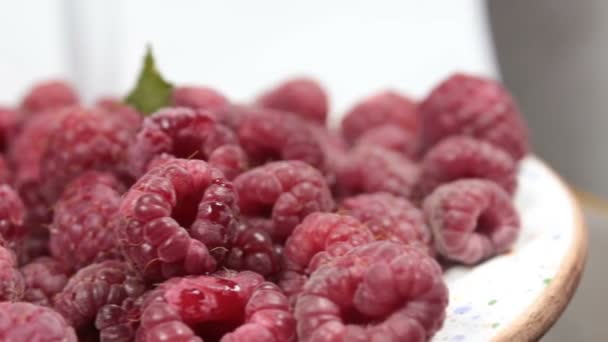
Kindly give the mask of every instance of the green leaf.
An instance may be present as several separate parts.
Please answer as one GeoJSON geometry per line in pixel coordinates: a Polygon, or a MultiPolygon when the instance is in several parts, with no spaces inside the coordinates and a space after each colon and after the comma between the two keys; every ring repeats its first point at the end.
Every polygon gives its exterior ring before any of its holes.
{"type": "Polygon", "coordinates": [[[161,108],[169,105],[171,93],[173,89],[173,85],[162,77],[156,67],[151,48],[148,46],[144,59],[144,63],[139,75],[137,83],[134,88],[125,99],[126,103],[134,107],[143,114],[150,114],[161,108]]]}

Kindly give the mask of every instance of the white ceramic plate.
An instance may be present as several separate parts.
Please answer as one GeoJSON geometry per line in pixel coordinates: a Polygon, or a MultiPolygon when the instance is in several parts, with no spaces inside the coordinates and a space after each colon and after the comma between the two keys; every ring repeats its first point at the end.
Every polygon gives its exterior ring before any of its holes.
{"type": "Polygon", "coordinates": [[[453,267],[444,274],[450,291],[450,301],[446,320],[442,329],[436,335],[432,341],[462,342],[467,341],[525,341],[538,339],[557,319],[573,294],[583,269],[586,253],[586,232],[577,203],[566,186],[554,172],[539,160],[530,156],[522,162],[518,178],[519,186],[514,201],[522,219],[522,229],[519,237],[511,252],[494,258],[475,267],[453,267]]]}

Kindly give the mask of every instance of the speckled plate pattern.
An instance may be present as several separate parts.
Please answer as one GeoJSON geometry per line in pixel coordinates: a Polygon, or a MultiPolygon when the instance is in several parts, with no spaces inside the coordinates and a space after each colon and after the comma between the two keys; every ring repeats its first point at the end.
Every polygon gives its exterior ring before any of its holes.
{"type": "Polygon", "coordinates": [[[519,238],[510,252],[492,259],[474,267],[452,267],[444,274],[450,291],[450,302],[444,327],[434,336],[433,341],[449,341],[453,342],[474,341],[491,341],[517,322],[521,323],[523,317],[530,314],[531,307],[541,304],[539,300],[551,285],[561,268],[566,267],[569,251],[576,246],[576,236],[578,209],[576,202],[560,179],[541,161],[533,157],[527,157],[521,164],[518,177],[519,183],[518,190],[515,196],[515,204],[521,216],[522,228],[519,238]]]}

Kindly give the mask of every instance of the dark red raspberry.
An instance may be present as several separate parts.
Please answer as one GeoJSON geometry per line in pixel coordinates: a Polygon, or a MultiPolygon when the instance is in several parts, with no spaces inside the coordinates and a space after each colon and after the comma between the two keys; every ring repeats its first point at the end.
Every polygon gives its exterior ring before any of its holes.
{"type": "Polygon", "coordinates": [[[521,159],[528,151],[527,131],[520,112],[510,94],[498,82],[473,76],[461,74],[455,74],[438,85],[419,106],[420,122],[420,146],[422,154],[441,140],[452,135],[468,135],[486,141],[506,150],[516,160],[521,159]]]}
{"type": "Polygon", "coordinates": [[[428,341],[441,326],[445,317],[445,312],[448,302],[448,290],[442,278],[442,271],[436,261],[418,248],[389,241],[378,241],[358,247],[322,266],[311,275],[296,303],[295,312],[299,341],[428,341]]]}
{"type": "Polygon", "coordinates": [[[283,111],[294,113],[307,120],[318,123],[325,124],[328,113],[329,102],[327,94],[317,81],[307,78],[295,78],[287,81],[272,89],[258,98],[257,103],[263,107],[283,111]]]}
{"type": "Polygon", "coordinates": [[[140,323],[141,315],[141,306],[147,295],[153,293],[150,291],[136,298],[127,298],[120,304],[107,304],[102,307],[97,314],[95,322],[95,327],[99,332],[99,338],[100,342],[134,342],[136,330],[140,323]]]}
{"type": "Polygon", "coordinates": [[[37,342],[78,342],[77,338],[73,328],[68,324],[60,314],[50,308],[29,303],[23,302],[11,303],[3,301],[0,305],[0,317],[3,321],[0,325],[0,340],[7,342],[36,341],[37,342]]]}
{"type": "Polygon", "coordinates": [[[0,156],[0,184],[13,184],[12,178],[13,179],[11,170],[9,165],[5,158],[1,155],[0,156]]]}
{"type": "Polygon", "coordinates": [[[35,231],[29,231],[23,241],[21,241],[20,246],[17,251],[18,265],[24,265],[31,262],[39,257],[51,255],[48,248],[49,242],[49,233],[45,226],[37,226],[35,231]]]}
{"type": "MultiPolygon", "coordinates": [[[[24,280],[17,267],[17,261],[15,253],[8,247],[6,242],[0,235],[0,301],[17,301],[22,298],[25,288],[24,280]]],[[[0,331],[3,325],[0,323],[0,331]]]]}
{"type": "Polygon", "coordinates": [[[20,113],[15,110],[0,106],[0,152],[6,152],[10,144],[11,144],[21,118],[20,113]]]}
{"type": "Polygon", "coordinates": [[[125,256],[130,262],[147,280],[156,281],[180,275],[191,274],[200,274],[213,271],[228,248],[230,235],[238,223],[238,197],[232,186],[220,171],[199,160],[173,159],[149,171],[126,193],[119,211],[121,220],[118,232],[125,256]]]}
{"type": "Polygon", "coordinates": [[[306,122],[296,116],[286,113],[266,109],[262,110],[249,110],[241,120],[238,130],[239,139],[251,162],[255,165],[263,164],[269,161],[278,160],[301,160],[322,170],[324,166],[324,157],[320,145],[315,139],[310,127],[306,122]]]}
{"type": "Polygon", "coordinates": [[[217,122],[212,114],[183,107],[162,109],[144,120],[142,131],[138,133],[135,143],[129,151],[131,168],[131,173],[135,176],[140,176],[149,168],[149,164],[157,157],[164,158],[168,156],[179,158],[208,160],[210,164],[216,163],[226,172],[228,177],[236,175],[246,168],[247,164],[245,153],[241,150],[236,133],[229,128],[217,122]]]}
{"type": "Polygon", "coordinates": [[[406,199],[387,193],[374,193],[370,194],[364,194],[344,199],[338,212],[354,216],[371,230],[377,240],[388,240],[408,244],[413,244],[417,245],[423,249],[428,249],[431,242],[431,233],[425,225],[422,212],[406,199]]]}
{"type": "Polygon", "coordinates": [[[45,178],[43,184],[43,195],[52,204],[61,194],[66,184],[86,171],[92,170],[108,172],[120,172],[121,167],[125,162],[127,156],[125,151],[134,139],[133,127],[126,121],[121,120],[118,116],[110,115],[104,110],[87,110],[77,107],[70,109],[59,125],[49,136],[47,147],[41,161],[41,171],[45,178]]]}
{"type": "Polygon", "coordinates": [[[342,130],[344,135],[348,141],[353,142],[360,136],[368,130],[377,126],[388,124],[393,124],[398,126],[411,132],[416,132],[417,122],[417,114],[416,103],[409,99],[393,91],[384,91],[370,97],[355,105],[351,110],[346,113],[342,123],[342,130]]]}
{"type": "Polygon", "coordinates": [[[277,273],[281,267],[281,262],[280,255],[277,255],[273,242],[268,231],[262,228],[250,226],[246,224],[241,224],[233,234],[230,250],[226,258],[225,266],[231,269],[238,270],[250,270],[265,276],[277,273]]]}
{"type": "Polygon", "coordinates": [[[417,194],[419,198],[423,198],[434,190],[439,185],[463,178],[480,178],[492,181],[504,188],[508,193],[513,194],[516,186],[517,164],[509,154],[487,142],[466,136],[453,136],[443,140],[428,151],[422,160],[420,180],[417,186],[417,194]]]}
{"type": "Polygon", "coordinates": [[[22,110],[28,113],[40,113],[45,111],[58,109],[64,107],[78,104],[79,100],[77,95],[73,88],[68,84],[62,81],[51,80],[40,83],[32,87],[24,98],[21,105],[22,110]]]}
{"type": "Polygon", "coordinates": [[[70,278],[64,288],[54,297],[54,308],[65,317],[68,322],[78,330],[94,322],[98,311],[106,304],[121,304],[125,298],[136,298],[144,292],[145,287],[141,279],[132,273],[124,262],[109,260],[87,266],[81,269],[70,278]]]}
{"type": "Polygon", "coordinates": [[[16,248],[21,242],[27,234],[27,228],[24,224],[25,214],[26,209],[18,194],[14,191],[10,185],[4,184],[0,184],[0,236],[4,238],[8,243],[10,247],[16,248]]]}
{"type": "Polygon", "coordinates": [[[56,260],[49,257],[40,257],[22,267],[21,272],[25,281],[26,289],[23,297],[26,301],[40,305],[51,306],[53,296],[61,291],[67,282],[69,277],[69,271],[63,264],[56,260]]]}
{"type": "Polygon", "coordinates": [[[282,241],[290,235],[294,227],[304,219],[308,214],[319,211],[323,212],[332,211],[334,203],[329,189],[323,175],[316,169],[301,161],[279,161],[269,163],[246,172],[240,175],[233,181],[239,196],[240,208],[245,215],[263,217],[271,217],[273,221],[271,236],[275,242],[282,241]]]}
{"type": "Polygon", "coordinates": [[[436,250],[447,259],[471,265],[508,250],[517,238],[520,228],[519,216],[511,201],[509,194],[493,182],[479,179],[457,180],[440,186],[424,200],[423,208],[426,219],[433,234],[436,250]]]}
{"type": "Polygon", "coordinates": [[[221,94],[215,90],[207,87],[195,86],[183,86],[174,88],[172,93],[171,102],[173,106],[182,107],[186,107],[194,109],[209,109],[221,107],[228,104],[228,100],[221,94]]]}
{"type": "Polygon", "coordinates": [[[388,192],[401,197],[411,198],[414,188],[419,176],[419,169],[417,165],[401,154],[378,146],[365,145],[361,145],[352,150],[349,154],[347,161],[338,174],[337,178],[339,191],[340,195],[347,196],[361,193],[388,192]]]}
{"type": "Polygon", "coordinates": [[[53,221],[50,226],[50,235],[49,246],[52,256],[70,269],[78,269],[91,263],[109,259],[120,258],[115,231],[118,224],[118,209],[120,205],[122,185],[111,174],[92,171],[88,171],[71,182],[55,205],[53,221]]]}
{"type": "Polygon", "coordinates": [[[371,128],[362,134],[356,141],[357,144],[364,145],[375,145],[383,147],[403,154],[409,158],[416,158],[417,149],[416,142],[416,135],[411,131],[394,124],[386,124],[371,128]]]}

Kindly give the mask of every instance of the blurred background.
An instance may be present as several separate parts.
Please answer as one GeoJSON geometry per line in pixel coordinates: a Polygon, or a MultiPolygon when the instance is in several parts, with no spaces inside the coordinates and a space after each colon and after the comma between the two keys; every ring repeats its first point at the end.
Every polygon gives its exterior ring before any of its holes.
{"type": "Polygon", "coordinates": [[[86,102],[103,95],[123,95],[134,84],[146,43],[152,43],[161,72],[174,83],[211,85],[236,101],[247,101],[263,89],[288,76],[304,74],[318,78],[331,93],[334,120],[357,99],[388,86],[420,98],[436,83],[455,71],[464,71],[502,79],[518,100],[531,128],[535,152],[557,169],[577,191],[584,205],[591,236],[589,262],[579,291],[565,314],[544,339],[548,341],[607,341],[608,335],[601,313],[607,303],[603,292],[608,286],[608,279],[601,264],[608,256],[603,246],[608,245],[608,201],[608,154],[602,152],[608,120],[605,110],[608,75],[604,70],[608,59],[608,2],[599,0],[571,1],[562,0],[460,1],[321,1],[292,2],[275,0],[249,1],[194,1],[108,0],[88,1],[66,0],[0,2],[0,104],[15,104],[34,81],[51,78],[68,79],[79,89],[86,102]]]}

